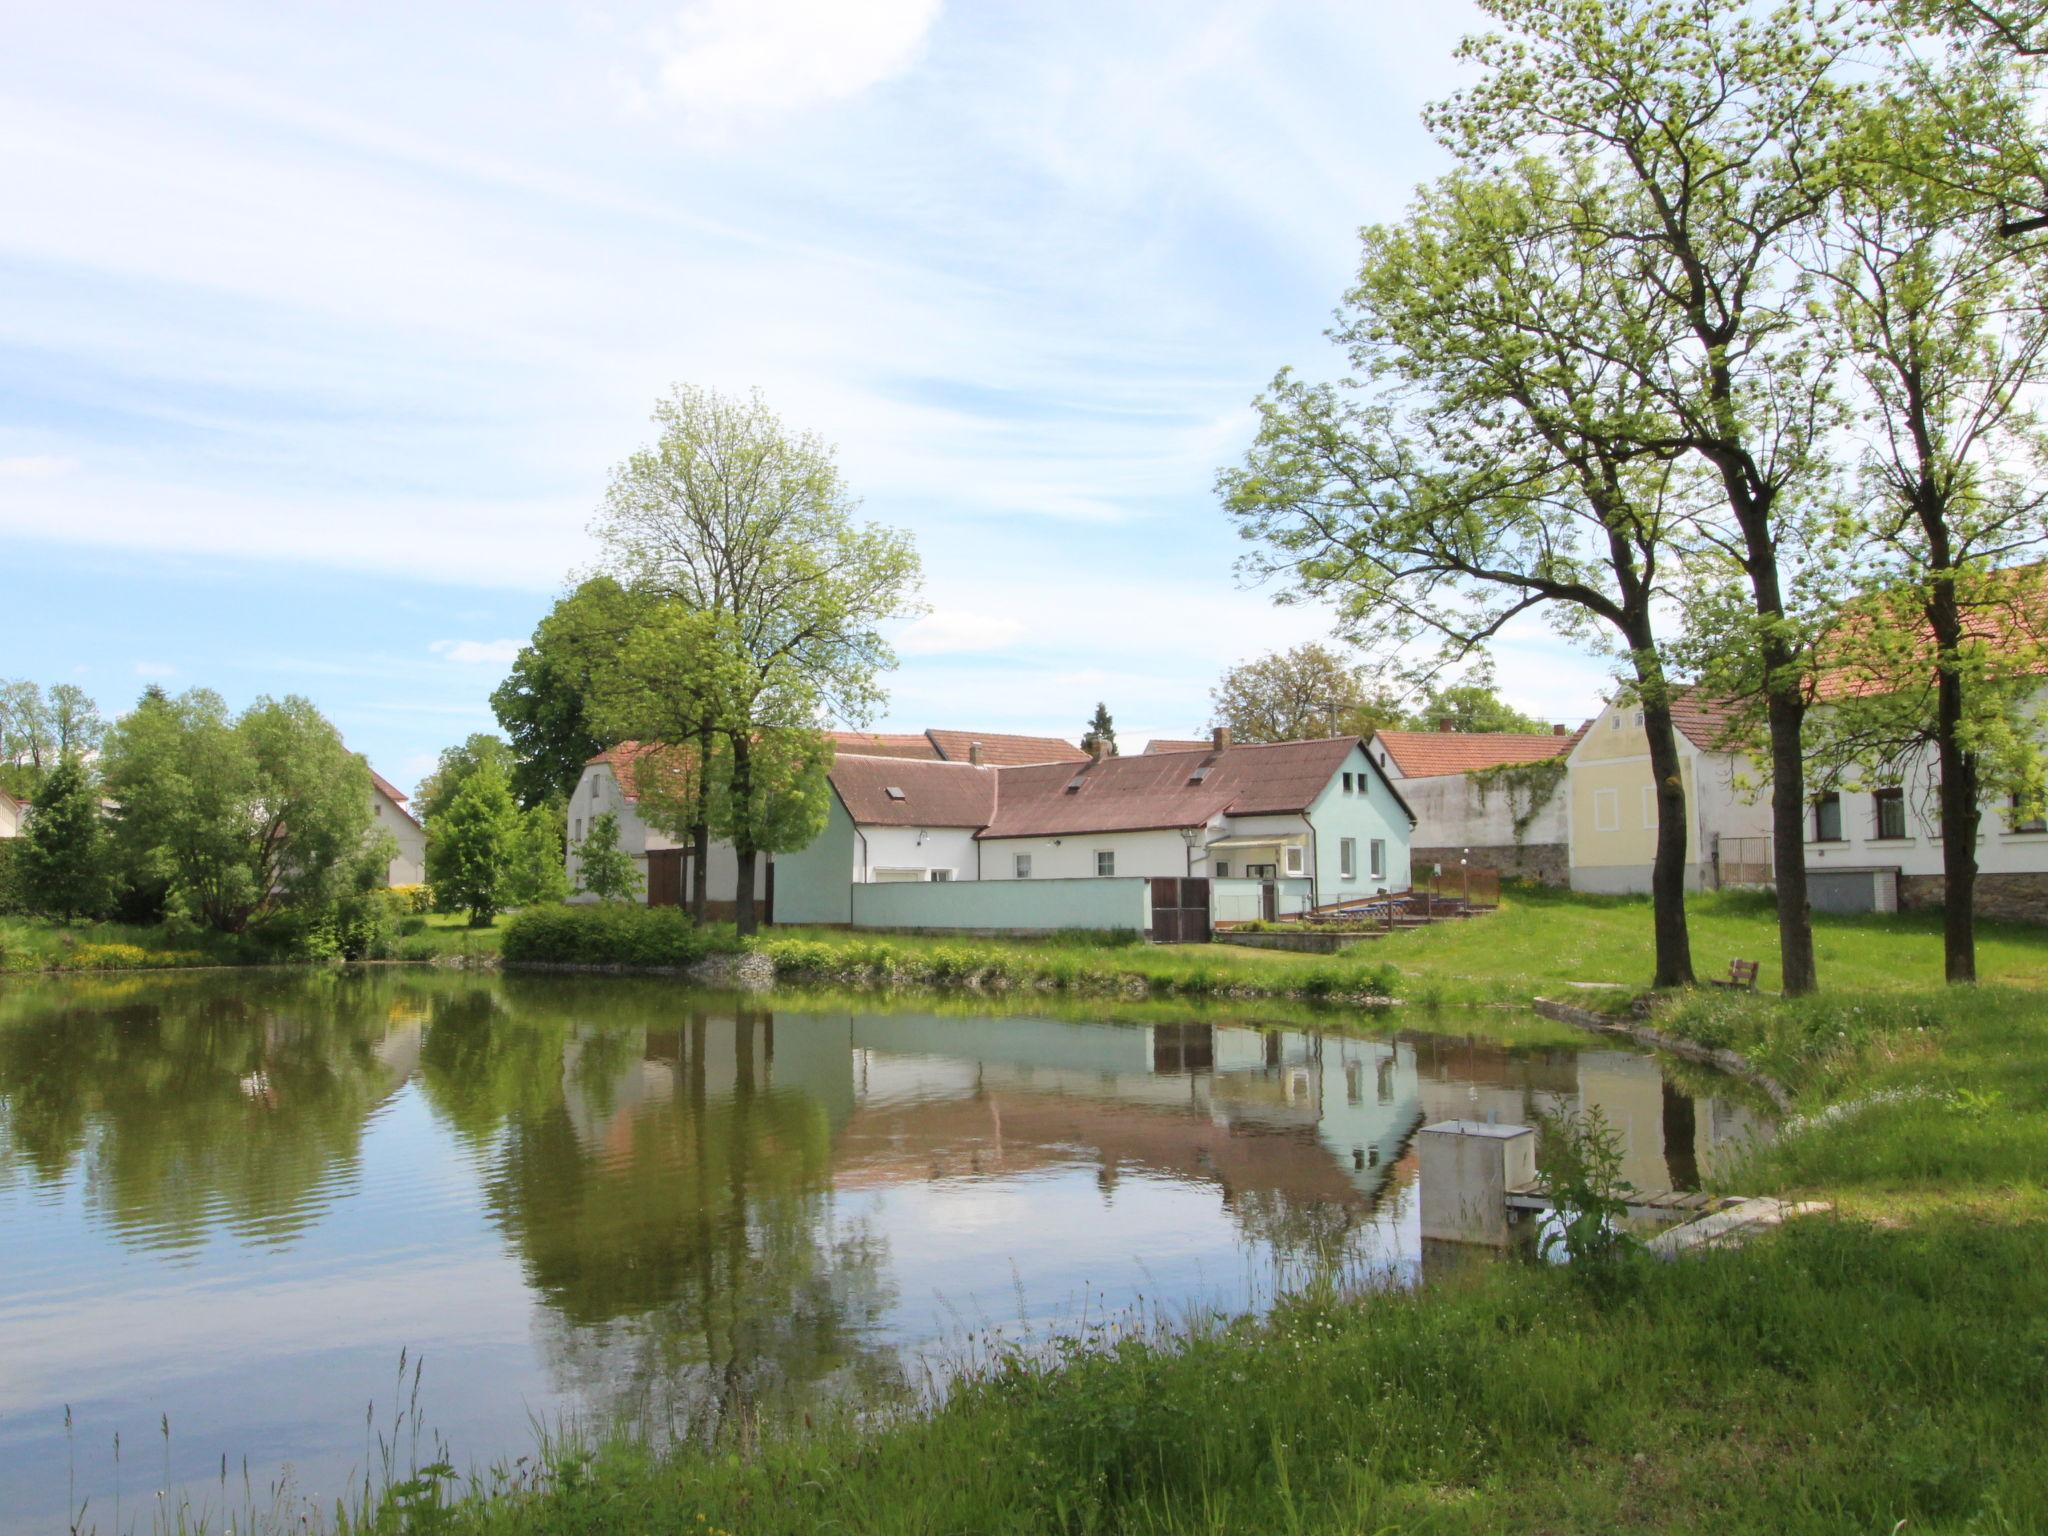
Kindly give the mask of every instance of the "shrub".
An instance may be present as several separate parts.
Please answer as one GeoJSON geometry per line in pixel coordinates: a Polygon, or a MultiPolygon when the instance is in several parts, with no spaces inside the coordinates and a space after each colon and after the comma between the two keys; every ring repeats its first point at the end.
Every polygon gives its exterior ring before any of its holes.
{"type": "Polygon", "coordinates": [[[25,910],[19,883],[19,856],[20,838],[0,839],[0,916],[20,915],[25,910]]]}
{"type": "Polygon", "coordinates": [[[433,911],[434,894],[431,885],[419,884],[389,887],[390,894],[404,904],[402,908],[403,913],[423,916],[433,911]]]}
{"type": "Polygon", "coordinates": [[[516,914],[504,929],[502,952],[507,962],[683,968],[713,953],[737,950],[737,939],[725,928],[698,928],[680,907],[652,908],[621,903],[602,903],[594,905],[535,907],[516,914]]]}

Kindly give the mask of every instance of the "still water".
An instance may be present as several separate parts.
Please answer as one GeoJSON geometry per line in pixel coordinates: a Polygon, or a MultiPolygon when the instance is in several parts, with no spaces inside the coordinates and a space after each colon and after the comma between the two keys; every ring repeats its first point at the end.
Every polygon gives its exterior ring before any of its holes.
{"type": "Polygon", "coordinates": [[[740,1403],[780,1406],[915,1387],[989,1334],[1029,1341],[1110,1317],[1257,1306],[1319,1259],[1402,1283],[1422,1274],[1410,1138],[1423,1122],[1599,1106],[1626,1139],[1628,1177],[1642,1187],[1684,1187],[1755,1132],[1750,1110],[1667,1081],[1654,1058],[1617,1049],[1509,1048],[1462,1034],[1455,1018],[1373,1039],[1143,1011],[1129,1023],[1108,1003],[1081,1019],[787,995],[744,999],[622,979],[528,979],[377,970],[0,984],[0,1532],[62,1530],[68,1500],[91,1498],[87,1525],[140,1525],[166,1481],[218,1509],[223,1457],[239,1509],[245,1460],[257,1495],[284,1475],[295,1497],[328,1502],[364,1469],[370,1435],[391,1425],[399,1351],[423,1362],[419,1408],[463,1465],[530,1451],[534,1422],[700,1424],[740,1403]]]}

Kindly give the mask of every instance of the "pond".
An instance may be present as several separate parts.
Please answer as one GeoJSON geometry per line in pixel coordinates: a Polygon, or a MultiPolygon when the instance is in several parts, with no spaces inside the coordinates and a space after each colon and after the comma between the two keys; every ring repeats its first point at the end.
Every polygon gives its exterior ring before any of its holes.
{"type": "Polygon", "coordinates": [[[492,977],[384,968],[359,972],[255,972],[4,984],[0,1009],[0,1532],[62,1530],[69,1500],[90,1500],[86,1526],[132,1525],[168,1481],[200,1506],[242,1508],[245,1485],[327,1504],[360,1476],[414,1382],[394,1383],[401,1349],[420,1369],[418,1411],[464,1466],[530,1452],[536,1423],[630,1420],[664,1432],[733,1411],[913,1392],[995,1334],[1026,1343],[1107,1319],[1255,1308],[1319,1263],[1407,1284],[1437,1260],[1418,1239],[1411,1138],[1434,1119],[1526,1121],[1537,1111],[1599,1106],[1625,1139],[1628,1177],[1642,1187],[1688,1187],[1757,1129],[1749,1107],[1670,1079],[1655,1058],[1620,1048],[1498,1044],[1501,1020],[1393,1019],[1374,1037],[1333,1030],[1305,1012],[1266,1026],[1175,1009],[1035,1002],[710,994],[655,980],[492,977]]]}

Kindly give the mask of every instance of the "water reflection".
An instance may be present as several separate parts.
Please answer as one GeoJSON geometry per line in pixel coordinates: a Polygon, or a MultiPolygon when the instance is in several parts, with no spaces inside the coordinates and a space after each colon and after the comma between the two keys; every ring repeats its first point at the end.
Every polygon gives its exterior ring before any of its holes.
{"type": "Polygon", "coordinates": [[[1536,1111],[1599,1107],[1623,1135],[1629,1178],[1646,1187],[1689,1187],[1756,1126],[1741,1103],[1689,1095],[1648,1057],[1614,1050],[1524,1049],[1422,1031],[1366,1040],[1298,1024],[1264,1028],[1191,1019],[1136,1023],[719,997],[657,983],[383,973],[130,979],[9,987],[0,1006],[0,1456],[0,1529],[41,1529],[62,1512],[62,1402],[93,1430],[181,1424],[176,1474],[198,1477],[223,1453],[336,1486],[360,1457],[363,1402],[403,1346],[428,1353],[429,1414],[468,1456],[527,1449],[529,1415],[628,1412],[655,1426],[708,1426],[744,1410],[901,1389],[920,1349],[974,1327],[1043,1328],[1131,1305],[1255,1304],[1275,1269],[1334,1259],[1403,1276],[1419,1269],[1411,1143],[1419,1124],[1445,1118],[1527,1121],[1536,1111]]]}

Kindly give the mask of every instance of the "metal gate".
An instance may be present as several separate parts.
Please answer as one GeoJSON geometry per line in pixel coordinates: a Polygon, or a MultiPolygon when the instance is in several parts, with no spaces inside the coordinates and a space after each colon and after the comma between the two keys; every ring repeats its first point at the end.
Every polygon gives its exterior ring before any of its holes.
{"type": "Polygon", "coordinates": [[[1206,877],[1154,877],[1151,882],[1152,938],[1156,943],[1207,943],[1212,937],[1210,882],[1206,877]]]}

